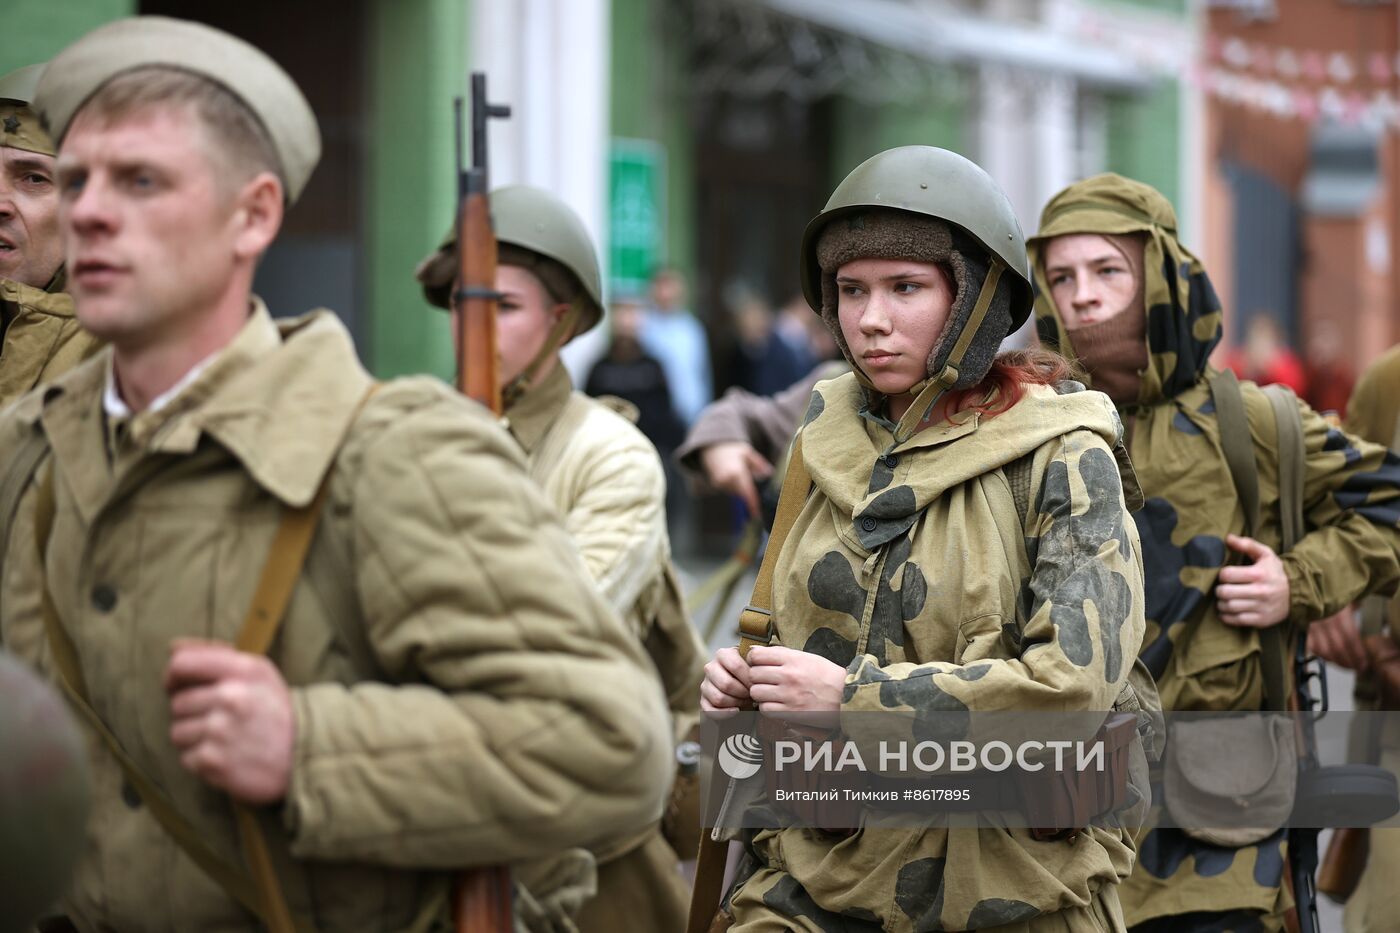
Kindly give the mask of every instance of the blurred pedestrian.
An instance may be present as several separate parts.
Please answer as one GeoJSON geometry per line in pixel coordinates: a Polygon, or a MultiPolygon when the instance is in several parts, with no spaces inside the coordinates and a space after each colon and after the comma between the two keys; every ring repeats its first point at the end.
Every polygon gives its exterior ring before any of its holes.
{"type": "Polygon", "coordinates": [[[1341,336],[1331,324],[1323,324],[1310,340],[1304,365],[1307,388],[1306,400],[1320,413],[1334,413],[1340,420],[1345,418],[1348,403],[1355,385],[1355,368],[1343,352],[1341,336]]]}
{"type": "Polygon", "coordinates": [[[1302,361],[1289,346],[1277,321],[1267,311],[1257,310],[1247,320],[1242,345],[1226,354],[1226,364],[1240,378],[1260,385],[1283,384],[1300,397],[1306,397],[1308,385],[1302,361]]]}
{"type": "Polygon", "coordinates": [[[730,369],[737,376],[736,383],[742,389],[760,395],[768,395],[781,390],[802,377],[812,367],[777,331],[775,317],[766,302],[757,294],[746,292],[738,297],[731,316],[735,338],[734,349],[735,360],[730,369]]]}
{"type": "Polygon", "coordinates": [[[592,367],[586,380],[584,392],[591,397],[610,396],[630,402],[638,411],[637,427],[653,444],[664,460],[670,457],[682,438],[684,430],[679,417],[675,412],[665,374],[659,362],[645,352],[638,338],[643,312],[637,300],[623,299],[614,301],[609,319],[611,334],[607,352],[592,367]]]}
{"type": "Polygon", "coordinates": [[[688,427],[713,397],[711,359],[708,337],[702,324],[685,306],[686,284],[680,271],[670,267],[660,267],[652,275],[649,304],[645,308],[638,336],[644,350],[659,362],[665,372],[673,406],[683,425],[688,427]]]}

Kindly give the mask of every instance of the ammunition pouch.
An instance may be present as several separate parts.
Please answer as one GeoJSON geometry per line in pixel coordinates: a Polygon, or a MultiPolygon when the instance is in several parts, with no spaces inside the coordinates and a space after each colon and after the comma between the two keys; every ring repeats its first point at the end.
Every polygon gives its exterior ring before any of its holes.
{"type": "Polygon", "coordinates": [[[1213,845],[1237,848],[1260,842],[1284,826],[1293,810],[1298,772],[1298,756],[1292,722],[1287,717],[1250,714],[1243,718],[1214,718],[1173,722],[1169,730],[1169,744],[1164,766],[1165,805],[1174,822],[1188,836],[1213,845]],[[1240,812],[1249,813],[1253,826],[1240,826],[1240,812]]]}

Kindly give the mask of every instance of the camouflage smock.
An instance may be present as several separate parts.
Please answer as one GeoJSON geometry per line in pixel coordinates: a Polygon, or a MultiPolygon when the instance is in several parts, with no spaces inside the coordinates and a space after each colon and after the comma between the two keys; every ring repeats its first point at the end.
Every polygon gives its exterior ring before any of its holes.
{"type": "MultiPolygon", "coordinates": [[[[1209,385],[1208,357],[1222,337],[1222,308],[1201,262],[1177,240],[1175,212],[1165,198],[1147,186],[1109,174],[1088,179],[1063,191],[1046,206],[1038,234],[1028,242],[1035,280],[1037,327],[1042,343],[1074,358],[1071,336],[1056,313],[1040,257],[1046,239],[1072,233],[1143,234],[1149,367],[1142,372],[1138,403],[1121,409],[1131,424],[1129,449],[1146,505],[1134,515],[1143,546],[1147,628],[1141,657],[1157,679],[1165,710],[1259,710],[1264,705],[1259,630],[1220,622],[1213,591],[1218,571],[1230,557],[1224,537],[1244,532],[1245,519],[1224,454],[1209,385]],[[1191,625],[1199,628],[1182,652],[1173,649],[1191,625]]],[[[1400,580],[1400,461],[1382,449],[1330,427],[1321,417],[1300,402],[1306,452],[1304,512],[1309,533],[1282,559],[1290,588],[1290,624],[1299,625],[1332,614],[1366,592],[1392,591],[1400,580]]],[[[1186,912],[1240,910],[1275,912],[1282,906],[1283,833],[1254,846],[1234,850],[1200,843],[1175,830],[1151,830],[1141,842],[1137,867],[1120,894],[1129,924],[1186,912]]],[[[1277,435],[1269,402],[1251,382],[1241,384],[1258,462],[1261,524],[1254,537],[1276,550],[1280,547],[1277,435]]]]}
{"type": "Polygon", "coordinates": [[[0,409],[9,404],[40,384],[49,382],[96,352],[102,344],[81,328],[76,317],[72,298],[63,291],[67,277],[61,268],[45,290],[28,286],[12,280],[0,279],[0,314],[6,322],[0,342],[0,409]]]}
{"type": "MultiPolygon", "coordinates": [[[[801,434],[813,488],[777,563],[774,586],[775,628],[781,644],[823,656],[848,669],[841,715],[880,710],[1109,710],[1125,683],[1143,631],[1141,569],[1112,448],[1121,430],[1107,397],[1088,391],[1065,396],[1033,386],[1022,401],[996,418],[965,411],[951,422],[929,427],[891,451],[891,432],[857,414],[865,399],[853,374],[818,384],[801,434]],[[1029,516],[1020,516],[1002,467],[1030,455],[1029,516]]],[[[1060,911],[1054,929],[1121,929],[1111,888],[1129,873],[1134,854],[1128,832],[1093,827],[1075,841],[1038,842],[1021,829],[865,829],[846,839],[810,829],[759,830],[752,847],[764,866],[733,895],[736,930],[919,931],[1001,928],[1060,911]]]]}

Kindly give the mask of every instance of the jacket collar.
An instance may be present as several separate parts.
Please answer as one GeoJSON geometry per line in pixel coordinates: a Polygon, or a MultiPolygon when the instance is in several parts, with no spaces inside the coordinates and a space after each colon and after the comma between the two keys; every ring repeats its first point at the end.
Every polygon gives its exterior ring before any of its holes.
{"type": "Polygon", "coordinates": [[[573,391],[573,387],[568,371],[562,362],[556,362],[555,366],[543,380],[529,389],[506,413],[506,424],[510,431],[527,455],[533,453],[565,408],[573,391]]]}
{"type": "MultiPolygon", "coordinates": [[[[292,320],[274,321],[260,300],[254,299],[254,309],[242,331],[199,376],[147,425],[133,424],[132,442],[139,445],[138,460],[154,454],[188,455],[206,435],[236,457],[257,484],[290,507],[310,503],[372,381],[356,357],[349,334],[333,313],[322,310],[292,320]]],[[[16,407],[20,419],[40,422],[85,519],[90,522],[112,490],[113,477],[105,458],[102,395],[112,350],[106,348],[40,393],[29,396],[16,407]]]]}
{"type": "Polygon", "coordinates": [[[46,287],[41,289],[7,279],[0,279],[0,302],[11,305],[15,308],[15,313],[35,313],[62,318],[75,318],[75,309],[72,297],[64,291],[66,284],[66,272],[61,266],[46,287]]]}

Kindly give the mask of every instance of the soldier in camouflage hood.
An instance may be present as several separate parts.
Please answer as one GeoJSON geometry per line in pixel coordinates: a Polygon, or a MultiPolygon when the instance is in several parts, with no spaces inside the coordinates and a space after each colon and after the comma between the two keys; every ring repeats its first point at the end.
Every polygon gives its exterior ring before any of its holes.
{"type": "MultiPolygon", "coordinates": [[[[1108,710],[1121,696],[1142,635],[1141,567],[1113,450],[1121,429],[1110,402],[1098,392],[1056,393],[1054,362],[1032,356],[993,359],[999,342],[1030,314],[1029,282],[1019,226],[1003,193],[981,169],[952,152],[908,146],[877,155],[851,173],[807,230],[803,248],[804,292],[836,336],[855,371],[817,385],[798,439],[814,486],[777,560],[773,586],[774,646],[720,652],[707,667],[701,702],[708,709],[734,708],[751,701],[763,711],[822,710],[856,714],[884,710],[1108,710]],[[1018,501],[1008,474],[1019,476],[1029,494],[1018,501]]],[[[750,841],[754,868],[729,895],[735,931],[1106,931],[1123,929],[1115,888],[1134,861],[1129,832],[1092,826],[1072,840],[1038,841],[1024,829],[861,829],[848,834],[797,828],[758,831],[750,841]]]]}
{"type": "MultiPolygon", "coordinates": [[[[1051,200],[1029,245],[1036,286],[1036,317],[1041,341],[1083,364],[1093,385],[1111,396],[1128,425],[1131,457],[1147,503],[1135,516],[1143,545],[1148,624],[1141,657],[1158,680],[1163,706],[1170,710],[1260,710],[1265,702],[1260,631],[1271,625],[1301,626],[1339,610],[1366,592],[1393,591],[1400,579],[1400,461],[1379,447],[1337,431],[1300,402],[1306,452],[1304,508],[1308,532],[1290,552],[1280,556],[1279,445],[1269,400],[1250,382],[1241,386],[1257,460],[1261,523],[1255,538],[1244,538],[1244,513],[1227,463],[1209,381],[1208,357],[1221,339],[1222,309],[1201,262],[1178,241],[1171,203],[1148,185],[1105,173],[1070,186],[1051,200]]],[[[1257,844],[1236,849],[1209,845],[1175,829],[1153,829],[1141,841],[1137,867],[1122,892],[1125,915],[1137,931],[1278,929],[1284,905],[1282,831],[1257,844]]]]}

